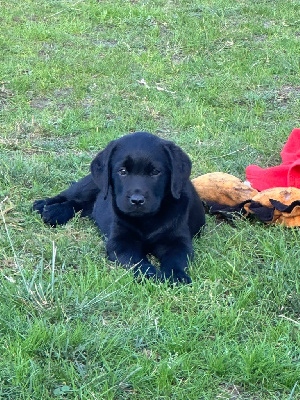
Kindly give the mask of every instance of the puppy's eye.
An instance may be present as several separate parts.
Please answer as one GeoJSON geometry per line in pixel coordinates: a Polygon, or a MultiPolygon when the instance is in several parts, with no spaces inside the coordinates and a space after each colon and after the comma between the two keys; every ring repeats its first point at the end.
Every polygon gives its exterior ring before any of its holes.
{"type": "Polygon", "coordinates": [[[127,168],[121,168],[118,172],[118,174],[122,176],[126,176],[128,173],[126,169],[127,168]]]}
{"type": "Polygon", "coordinates": [[[151,172],[150,175],[152,176],[156,176],[160,174],[160,171],[154,168],[151,172]]]}

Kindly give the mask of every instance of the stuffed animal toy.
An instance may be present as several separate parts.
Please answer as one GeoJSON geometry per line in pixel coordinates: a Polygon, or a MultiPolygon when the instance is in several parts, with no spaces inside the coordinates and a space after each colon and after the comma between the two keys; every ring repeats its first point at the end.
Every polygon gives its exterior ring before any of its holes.
{"type": "Polygon", "coordinates": [[[300,226],[300,189],[292,187],[285,187],[268,189],[260,192],[246,184],[236,177],[225,173],[217,172],[203,175],[192,180],[194,187],[206,206],[210,214],[223,216],[224,218],[231,219],[235,216],[242,215],[246,217],[250,216],[254,216],[259,220],[266,223],[273,223],[283,225],[289,227],[300,226]]]}
{"type": "Polygon", "coordinates": [[[200,176],[192,180],[196,190],[211,214],[217,214],[229,219],[238,214],[246,216],[254,215],[260,220],[266,223],[273,223],[291,227],[294,226],[300,226],[300,129],[294,129],[291,133],[281,153],[282,163],[277,166],[264,169],[254,165],[249,165],[246,169],[247,184],[232,175],[220,172],[210,173],[200,176]]]}

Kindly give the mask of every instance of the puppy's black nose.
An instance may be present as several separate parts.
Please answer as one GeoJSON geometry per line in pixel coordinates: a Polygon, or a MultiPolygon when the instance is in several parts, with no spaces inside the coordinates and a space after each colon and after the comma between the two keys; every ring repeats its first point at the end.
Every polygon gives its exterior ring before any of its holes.
{"type": "Polygon", "coordinates": [[[134,194],[130,196],[130,203],[133,205],[143,205],[145,201],[145,199],[143,195],[139,194],[134,194]]]}

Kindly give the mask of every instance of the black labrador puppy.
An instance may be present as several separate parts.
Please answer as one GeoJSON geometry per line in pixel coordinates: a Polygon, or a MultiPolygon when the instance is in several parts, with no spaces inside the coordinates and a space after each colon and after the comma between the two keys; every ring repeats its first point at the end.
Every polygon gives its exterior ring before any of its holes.
{"type": "Polygon", "coordinates": [[[205,222],[205,216],[202,203],[189,179],[191,171],[191,162],[187,155],[175,144],[146,132],[137,132],[122,137],[109,143],[107,147],[97,155],[91,164],[91,173],[54,197],[36,201],[32,208],[40,213],[44,222],[54,226],[65,223],[74,216],[76,212],[81,211],[81,216],[89,216],[93,218],[105,237],[108,259],[116,261],[127,267],[132,267],[136,275],[141,273],[148,277],[155,277],[172,281],[190,283],[191,279],[186,272],[188,261],[193,256],[192,237],[200,231],[205,222]],[[153,254],[160,262],[160,272],[148,261],[147,254],[153,254]]]}

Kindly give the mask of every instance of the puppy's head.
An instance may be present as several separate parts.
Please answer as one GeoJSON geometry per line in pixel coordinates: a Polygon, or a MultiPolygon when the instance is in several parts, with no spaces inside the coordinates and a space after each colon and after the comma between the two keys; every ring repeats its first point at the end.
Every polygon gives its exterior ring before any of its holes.
{"type": "Polygon", "coordinates": [[[163,140],[155,136],[145,132],[137,132],[112,142],[101,152],[97,156],[93,161],[91,165],[91,170],[93,178],[106,197],[110,186],[111,186],[116,207],[125,214],[134,217],[140,217],[144,215],[157,213],[163,200],[168,195],[172,195],[175,199],[179,199],[185,184],[189,177],[191,170],[191,164],[187,155],[177,146],[171,142],[163,140]]]}

